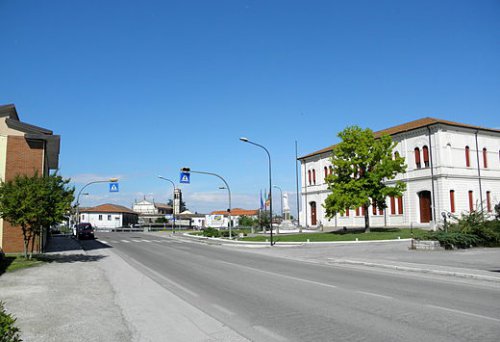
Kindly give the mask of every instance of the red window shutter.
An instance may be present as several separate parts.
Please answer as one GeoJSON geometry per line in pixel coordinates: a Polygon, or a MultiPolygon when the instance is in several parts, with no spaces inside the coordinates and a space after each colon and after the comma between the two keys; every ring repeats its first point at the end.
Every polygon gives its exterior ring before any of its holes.
{"type": "Polygon", "coordinates": [[[360,211],[358,206],[355,211],[356,216],[360,216],[360,211]]]}
{"type": "Polygon", "coordinates": [[[469,146],[466,146],[465,149],[465,155],[466,167],[470,167],[470,150],[469,146]]]}
{"type": "Polygon", "coordinates": [[[490,191],[487,191],[486,194],[487,207],[487,211],[490,212],[492,211],[491,202],[491,195],[490,191]]]}
{"type": "Polygon", "coordinates": [[[366,208],[364,207],[360,208],[362,209],[361,212],[362,212],[362,216],[365,216],[366,214],[366,208]]]}
{"type": "Polygon", "coordinates": [[[470,212],[474,211],[473,195],[473,191],[469,191],[468,193],[469,201],[469,210],[470,212]]]}
{"type": "Polygon", "coordinates": [[[316,176],[314,168],[312,171],[313,179],[313,184],[316,185],[316,176]]]}
{"type": "Polygon", "coordinates": [[[483,148],[483,162],[484,168],[487,168],[488,167],[487,156],[487,149],[485,148],[483,148]]]}
{"type": "Polygon", "coordinates": [[[429,151],[427,146],[424,146],[423,149],[423,155],[424,163],[425,167],[429,167],[430,163],[429,165],[429,151]]]}
{"type": "Polygon", "coordinates": [[[419,169],[421,168],[420,151],[418,147],[414,149],[415,157],[415,163],[417,168],[419,169]]]}
{"type": "Polygon", "coordinates": [[[375,199],[372,203],[372,214],[375,215],[377,214],[376,200],[375,202],[375,199]]]}
{"type": "Polygon", "coordinates": [[[450,190],[450,210],[453,214],[455,211],[455,192],[454,190],[450,190]]]}
{"type": "Polygon", "coordinates": [[[324,168],[324,176],[325,180],[328,175],[328,170],[326,166],[324,168]]]}
{"type": "Polygon", "coordinates": [[[333,166],[329,166],[329,173],[330,175],[333,174],[333,166]]]}
{"type": "Polygon", "coordinates": [[[396,197],[392,196],[390,198],[391,211],[391,215],[395,215],[396,213],[396,209],[395,198],[396,197]]]}
{"type": "Polygon", "coordinates": [[[346,208],[346,216],[349,217],[350,213],[349,212],[349,208],[346,208]]]}
{"type": "Polygon", "coordinates": [[[384,214],[383,209],[379,209],[379,215],[383,215],[384,214]]]}
{"type": "Polygon", "coordinates": [[[402,215],[403,213],[403,197],[401,196],[399,197],[398,198],[398,214],[402,215]]]}
{"type": "Polygon", "coordinates": [[[308,180],[310,186],[311,184],[311,170],[308,170],[308,180]]]}

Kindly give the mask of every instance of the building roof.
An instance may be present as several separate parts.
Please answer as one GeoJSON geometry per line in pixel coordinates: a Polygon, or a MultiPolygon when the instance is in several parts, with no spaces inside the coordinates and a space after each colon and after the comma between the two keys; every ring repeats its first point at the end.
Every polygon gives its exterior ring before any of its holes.
{"type": "MultiPolygon", "coordinates": [[[[258,215],[259,211],[258,209],[253,210],[249,210],[238,208],[232,208],[231,211],[231,215],[234,216],[254,216],[258,215]]],[[[215,211],[211,212],[211,215],[227,215],[227,210],[222,210],[218,211],[215,211]]]]}
{"type": "Polygon", "coordinates": [[[7,105],[0,105],[0,117],[6,117],[5,121],[8,127],[19,132],[23,132],[26,139],[31,140],[42,140],[46,142],[46,149],[48,160],[48,167],[51,169],[57,169],[58,167],[60,148],[60,135],[53,135],[52,131],[44,128],[21,122],[14,104],[9,104],[7,105]]]}
{"type": "MultiPolygon", "coordinates": [[[[376,138],[386,134],[391,136],[397,134],[411,131],[429,126],[440,124],[457,127],[500,133],[500,129],[494,129],[460,123],[447,120],[440,119],[429,117],[423,118],[405,123],[375,132],[373,133],[376,138]]],[[[322,149],[300,157],[297,159],[299,160],[328,152],[331,152],[336,144],[327,147],[322,149]]]]}
{"type": "Polygon", "coordinates": [[[172,206],[164,203],[154,203],[155,207],[158,208],[168,209],[172,209],[172,206]]]}
{"type": "Polygon", "coordinates": [[[81,209],[80,212],[91,213],[127,213],[134,214],[138,215],[138,213],[124,206],[107,203],[108,204],[104,204],[89,208],[81,209]]]}

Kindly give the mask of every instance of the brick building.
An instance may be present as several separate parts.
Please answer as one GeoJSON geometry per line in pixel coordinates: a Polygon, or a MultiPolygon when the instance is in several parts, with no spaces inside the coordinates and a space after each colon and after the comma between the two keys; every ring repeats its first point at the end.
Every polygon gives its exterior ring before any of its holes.
{"type": "MultiPolygon", "coordinates": [[[[0,105],[0,181],[6,181],[13,180],[17,174],[32,176],[36,171],[40,175],[48,175],[49,170],[58,168],[59,151],[60,143],[60,136],[54,135],[52,131],[25,123],[20,121],[15,107],[12,103],[8,105],[0,105]]],[[[11,226],[9,222],[0,219],[0,246],[7,253],[23,252],[23,240],[21,228],[11,226]]],[[[35,243],[35,250],[40,250],[43,244],[40,240],[35,243]]]]}

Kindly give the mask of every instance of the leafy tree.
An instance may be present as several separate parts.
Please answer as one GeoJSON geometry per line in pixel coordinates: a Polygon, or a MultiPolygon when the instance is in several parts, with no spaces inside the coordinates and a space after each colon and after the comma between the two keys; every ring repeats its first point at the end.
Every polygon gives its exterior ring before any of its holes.
{"type": "Polygon", "coordinates": [[[256,222],[256,220],[250,217],[244,215],[239,218],[239,224],[240,226],[249,227],[253,227],[256,222]]]}
{"type": "Polygon", "coordinates": [[[397,143],[392,141],[390,135],[383,135],[377,138],[370,129],[362,129],[357,126],[349,126],[337,135],[342,141],[334,146],[330,160],[333,166],[333,172],[325,178],[331,193],[326,199],[323,205],[326,210],[327,217],[332,218],[338,213],[344,214],[347,209],[364,208],[365,226],[365,233],[370,231],[368,208],[372,202],[381,210],[386,208],[386,196],[401,196],[407,185],[401,181],[397,181],[394,186],[388,186],[384,182],[395,178],[397,174],[406,171],[405,159],[397,155],[393,157],[392,152],[397,143]]]}
{"type": "Polygon", "coordinates": [[[0,216],[14,226],[20,226],[22,231],[24,242],[24,256],[28,257],[28,251],[31,243],[31,247],[30,258],[33,252],[36,238],[41,236],[43,229],[47,229],[51,226],[64,220],[71,210],[71,203],[74,198],[74,188],[68,188],[69,180],[65,180],[56,174],[45,177],[41,177],[36,173],[31,177],[24,175],[17,175],[14,180],[0,183],[0,216]]]}

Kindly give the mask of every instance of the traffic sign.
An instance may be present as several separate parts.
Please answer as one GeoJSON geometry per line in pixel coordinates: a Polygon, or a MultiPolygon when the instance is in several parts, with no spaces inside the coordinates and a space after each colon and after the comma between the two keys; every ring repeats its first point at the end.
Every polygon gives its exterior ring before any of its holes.
{"type": "Polygon", "coordinates": [[[115,182],[111,182],[113,183],[109,183],[109,192],[119,192],[119,183],[115,182]]]}
{"type": "Polygon", "coordinates": [[[188,172],[181,172],[180,175],[180,183],[189,184],[190,182],[190,173],[188,172]]]}

